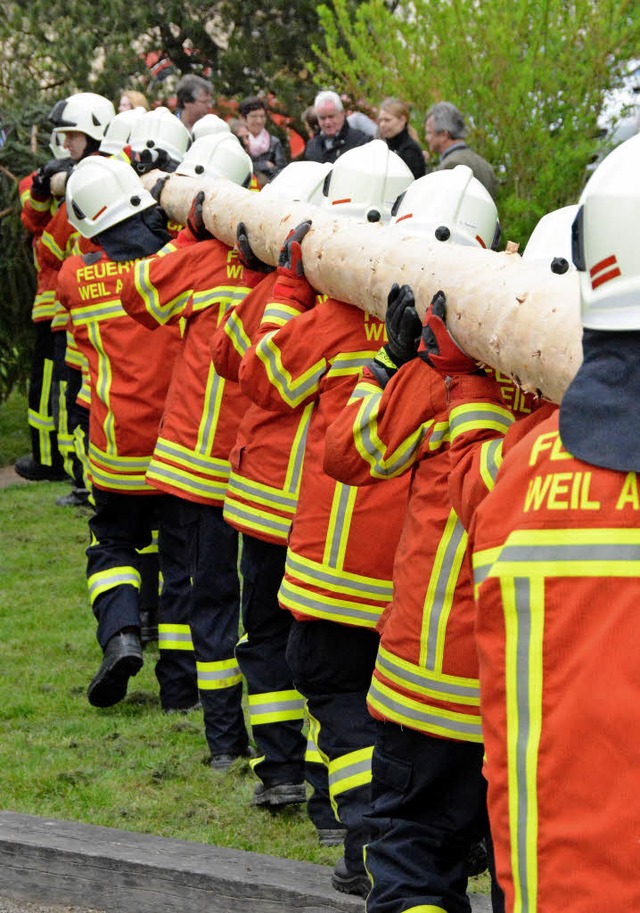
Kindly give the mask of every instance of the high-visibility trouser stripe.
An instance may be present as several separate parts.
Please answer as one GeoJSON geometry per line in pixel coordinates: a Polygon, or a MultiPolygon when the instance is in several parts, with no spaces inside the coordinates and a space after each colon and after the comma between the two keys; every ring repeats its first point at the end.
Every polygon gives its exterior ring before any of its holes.
{"type": "Polygon", "coordinates": [[[151,532],[151,542],[146,546],[140,549],[135,550],[140,554],[158,554],[158,530],[154,528],[151,532]]]}
{"type": "Polygon", "coordinates": [[[249,694],[248,699],[250,723],[252,727],[257,725],[304,719],[304,699],[298,691],[293,689],[284,691],[255,694],[249,694]]]}
{"type": "Polygon", "coordinates": [[[53,360],[44,358],[42,369],[42,381],[37,412],[31,409],[28,410],[28,424],[37,431],[40,454],[40,460],[43,465],[52,465],[52,436],[55,432],[55,423],[51,411],[51,401],[53,374],[53,360]]]}
{"type": "Polygon", "coordinates": [[[290,610],[304,615],[326,619],[338,623],[374,628],[388,601],[375,605],[355,603],[346,599],[331,597],[325,594],[315,594],[304,587],[298,587],[289,580],[284,579],[282,583],[278,594],[278,598],[282,606],[290,610]]]}
{"type": "Polygon", "coordinates": [[[497,438],[492,440],[484,442],[481,446],[480,451],[480,474],[488,490],[491,491],[494,486],[498,471],[502,462],[503,438],[497,438]]]}
{"type": "Polygon", "coordinates": [[[384,678],[412,692],[418,700],[424,697],[458,704],[478,706],[480,701],[478,679],[454,676],[424,668],[394,655],[380,645],[376,661],[376,670],[384,678]]]}
{"type": "Polygon", "coordinates": [[[193,645],[190,627],[188,624],[178,624],[158,623],[158,644],[160,650],[174,650],[193,651],[193,645]]]}
{"type": "MultiPolygon", "coordinates": [[[[382,390],[371,383],[361,382],[352,395],[351,401],[362,398],[363,402],[354,421],[353,428],[354,443],[358,451],[370,468],[370,473],[373,478],[385,479],[395,477],[403,473],[412,465],[424,439],[434,428],[433,419],[423,423],[391,453],[387,454],[387,447],[379,436],[377,420],[380,400],[382,396],[382,390]]],[[[444,438],[442,429],[438,428],[440,443],[444,438]]]]}
{"type": "Polygon", "coordinates": [[[59,381],[59,388],[58,411],[58,421],[57,440],[58,448],[63,458],[63,463],[65,470],[69,476],[73,478],[74,472],[73,459],[75,455],[74,435],[69,429],[69,423],[66,399],[67,381],[59,381]]]}
{"type": "Polygon", "coordinates": [[[311,730],[311,724],[308,733],[305,754],[305,762],[307,763],[326,764],[317,746],[311,730]]]}
{"type": "Polygon", "coordinates": [[[242,673],[234,657],[232,659],[208,662],[196,661],[197,675],[197,682],[199,690],[218,690],[234,686],[243,681],[242,673]]]}
{"type": "Polygon", "coordinates": [[[83,480],[85,489],[90,489],[91,485],[91,477],[88,456],[86,450],[85,431],[78,425],[74,430],[73,436],[75,453],[82,466],[83,480]]]}
{"type": "Polygon", "coordinates": [[[118,566],[91,574],[87,579],[90,601],[92,605],[98,596],[118,586],[129,585],[139,590],[141,585],[141,580],[140,573],[134,568],[130,566],[118,566]]]}
{"type": "Polygon", "coordinates": [[[507,408],[488,403],[470,403],[454,407],[451,411],[449,417],[451,443],[460,435],[467,432],[481,430],[494,430],[503,436],[514,421],[514,416],[507,408]]]}
{"type": "Polygon", "coordinates": [[[538,840],[538,762],[542,723],[543,657],[545,581],[541,576],[530,580],[519,578],[504,578],[500,581],[505,622],[506,637],[504,650],[505,664],[509,825],[514,897],[513,910],[519,913],[533,913],[537,910],[538,876],[537,844],[538,840]]]}
{"type": "Polygon", "coordinates": [[[466,552],[467,534],[455,512],[451,509],[442,535],[437,547],[424,602],[420,646],[420,665],[439,672],[443,664],[447,625],[454,599],[461,566],[466,552]]]}
{"type": "Polygon", "coordinates": [[[245,331],[241,320],[236,313],[232,313],[229,317],[225,325],[224,330],[229,339],[241,359],[251,346],[251,340],[245,331]]]}
{"type": "Polygon", "coordinates": [[[371,762],[373,751],[373,745],[363,748],[329,761],[328,776],[330,796],[335,800],[341,794],[349,790],[363,786],[371,782],[371,762]]]}
{"type": "Polygon", "coordinates": [[[336,483],[332,502],[323,557],[323,563],[340,570],[343,565],[350,532],[350,526],[356,501],[358,490],[355,486],[349,486],[342,483],[336,483]]]}
{"type": "Polygon", "coordinates": [[[279,393],[283,401],[292,408],[300,406],[304,400],[316,391],[320,379],[326,371],[328,362],[323,358],[319,360],[300,376],[294,379],[289,372],[283,365],[280,350],[273,341],[274,333],[268,333],[261,339],[256,348],[256,354],[264,366],[270,382],[279,393]]]}
{"type": "Polygon", "coordinates": [[[250,534],[264,533],[282,539],[283,544],[287,543],[292,521],[291,517],[283,517],[260,510],[250,505],[238,502],[231,498],[227,489],[224,505],[223,515],[226,522],[235,527],[250,534]]]}
{"type": "Polygon", "coordinates": [[[147,311],[160,325],[164,325],[174,314],[179,315],[187,305],[192,292],[190,288],[182,291],[178,296],[162,304],[157,290],[150,279],[150,261],[140,260],[134,268],[134,280],[136,289],[147,311]]]}
{"type": "Polygon", "coordinates": [[[393,584],[391,580],[370,577],[332,568],[325,563],[316,562],[301,556],[289,550],[287,554],[285,573],[294,580],[299,581],[301,585],[307,584],[311,586],[323,587],[350,596],[355,596],[375,602],[381,602],[388,603],[392,597],[393,584]]]}
{"type": "Polygon", "coordinates": [[[447,913],[446,909],[436,905],[427,904],[427,905],[422,904],[417,906],[405,909],[404,913],[447,913]]]}
{"type": "Polygon", "coordinates": [[[640,529],[601,528],[587,529],[573,529],[539,530],[517,530],[511,533],[502,548],[474,552],[473,562],[476,584],[480,584],[486,577],[594,577],[636,577],[640,575],[640,529]]]}
{"type": "Polygon", "coordinates": [[[415,700],[391,688],[374,676],[367,697],[368,704],[385,718],[402,725],[441,737],[478,743],[482,743],[482,733],[479,709],[475,712],[463,713],[447,710],[446,708],[431,706],[422,700],[415,700]]]}
{"type": "Polygon", "coordinates": [[[164,489],[171,487],[180,497],[184,492],[204,498],[213,502],[222,503],[225,496],[227,484],[225,479],[205,479],[193,475],[187,471],[172,466],[164,465],[156,460],[152,460],[149,466],[146,477],[150,485],[155,485],[164,489]]]}

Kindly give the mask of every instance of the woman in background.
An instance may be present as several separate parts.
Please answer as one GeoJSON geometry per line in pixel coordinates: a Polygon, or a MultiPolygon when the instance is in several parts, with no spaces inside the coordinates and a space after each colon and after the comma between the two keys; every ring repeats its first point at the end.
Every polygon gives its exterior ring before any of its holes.
{"type": "Polygon", "coordinates": [[[406,103],[396,98],[387,98],[381,103],[378,116],[378,125],[379,135],[387,144],[390,149],[400,156],[410,169],[416,179],[425,175],[426,171],[425,157],[418,141],[417,132],[410,126],[408,121],[410,108],[406,103]]]}

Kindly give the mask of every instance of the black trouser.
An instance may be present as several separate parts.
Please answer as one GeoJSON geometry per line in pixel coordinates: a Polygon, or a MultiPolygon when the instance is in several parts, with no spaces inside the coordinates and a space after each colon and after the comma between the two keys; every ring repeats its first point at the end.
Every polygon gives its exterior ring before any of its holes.
{"type": "Polygon", "coordinates": [[[63,470],[63,459],[58,448],[53,402],[54,396],[54,339],[55,335],[51,329],[51,320],[35,322],[35,337],[28,394],[28,423],[30,428],[33,458],[37,463],[63,470]]]}

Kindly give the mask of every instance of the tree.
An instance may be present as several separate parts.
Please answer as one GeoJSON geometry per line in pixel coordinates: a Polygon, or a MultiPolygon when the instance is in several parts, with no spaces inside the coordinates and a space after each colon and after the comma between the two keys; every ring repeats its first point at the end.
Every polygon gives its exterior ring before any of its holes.
{"type": "Polygon", "coordinates": [[[318,61],[316,78],[345,88],[355,97],[364,96],[376,101],[395,93],[416,106],[422,119],[430,105],[441,100],[453,101],[468,118],[470,143],[496,167],[500,180],[499,208],[507,236],[523,244],[541,215],[577,200],[586,176],[586,168],[597,152],[597,120],[607,91],[617,79],[625,62],[634,54],[640,32],[637,3],[626,0],[500,0],[414,0],[406,5],[374,0],[360,4],[354,16],[345,0],[331,0],[331,4],[318,7],[324,40],[314,47],[318,61]]]}

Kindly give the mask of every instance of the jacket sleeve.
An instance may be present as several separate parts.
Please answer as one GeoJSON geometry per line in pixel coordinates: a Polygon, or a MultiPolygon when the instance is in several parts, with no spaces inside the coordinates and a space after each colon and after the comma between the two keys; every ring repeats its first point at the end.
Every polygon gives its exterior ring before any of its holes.
{"type": "Polygon", "coordinates": [[[544,420],[556,406],[541,402],[535,410],[517,420],[512,410],[506,406],[500,384],[491,376],[465,375],[452,378],[449,389],[450,397],[449,425],[450,433],[450,459],[449,490],[452,506],[459,516],[465,528],[469,529],[475,510],[493,488],[504,454],[538,423],[544,420]]]}
{"type": "Polygon", "coordinates": [[[62,203],[49,222],[40,239],[39,255],[42,263],[54,270],[58,271],[66,259],[74,253],[74,248],[80,236],[70,223],[67,217],[66,203],[62,203]]]}
{"type": "Polygon", "coordinates": [[[31,188],[35,171],[19,182],[19,193],[21,208],[21,221],[29,233],[34,239],[40,237],[52,218],[52,197],[42,200],[36,199],[32,194],[31,188]]]}
{"type": "Polygon", "coordinates": [[[226,379],[237,382],[242,359],[256,339],[266,305],[272,297],[276,275],[274,271],[266,275],[262,280],[236,307],[229,310],[213,336],[211,349],[212,357],[217,373],[226,379]]]}
{"type": "Polygon", "coordinates": [[[420,359],[414,359],[399,370],[383,390],[372,373],[366,368],[347,405],[327,430],[324,461],[324,469],[330,475],[346,484],[361,485],[402,475],[418,461],[433,452],[440,450],[447,440],[446,390],[444,380],[420,359]]]}

